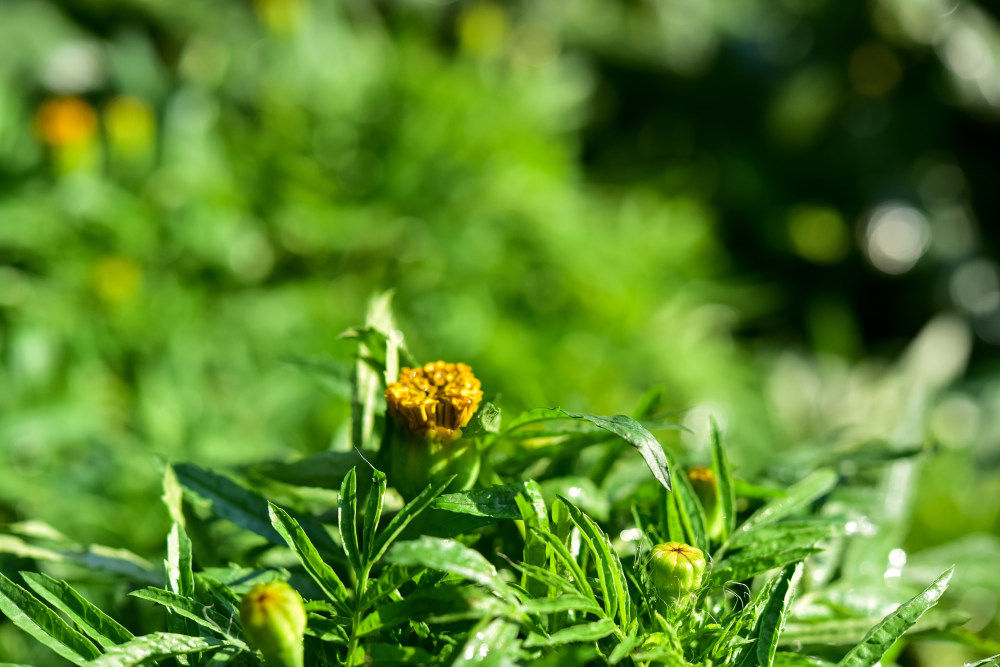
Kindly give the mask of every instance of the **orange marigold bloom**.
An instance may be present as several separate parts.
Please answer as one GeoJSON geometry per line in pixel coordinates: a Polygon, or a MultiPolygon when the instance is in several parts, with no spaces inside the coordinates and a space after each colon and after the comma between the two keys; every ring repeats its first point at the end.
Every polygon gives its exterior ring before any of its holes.
{"type": "Polygon", "coordinates": [[[467,364],[439,361],[416,368],[403,367],[397,381],[388,385],[385,395],[389,413],[397,423],[415,435],[427,436],[441,442],[449,442],[461,437],[461,428],[467,425],[478,408],[483,396],[480,382],[467,364]]]}
{"type": "Polygon", "coordinates": [[[85,101],[76,97],[68,96],[51,98],[43,103],[37,111],[35,121],[37,133],[45,142],[53,146],[69,146],[82,143],[92,137],[97,128],[97,116],[93,108],[85,101]]]}

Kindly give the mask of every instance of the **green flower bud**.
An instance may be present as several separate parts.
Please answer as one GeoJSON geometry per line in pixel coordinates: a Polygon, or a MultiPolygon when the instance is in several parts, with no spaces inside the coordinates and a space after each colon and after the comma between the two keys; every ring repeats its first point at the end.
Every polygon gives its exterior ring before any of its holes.
{"type": "Polygon", "coordinates": [[[307,621],[306,611],[300,595],[285,582],[277,581],[255,585],[243,598],[240,611],[242,626],[251,644],[263,654],[265,664],[271,667],[303,667],[303,637],[307,621]]]}
{"type": "Polygon", "coordinates": [[[705,511],[706,527],[709,537],[715,540],[720,540],[724,529],[724,516],[714,473],[707,467],[699,466],[689,470],[687,476],[692,488],[698,497],[705,511]]]}
{"type": "Polygon", "coordinates": [[[673,601],[696,590],[700,586],[706,567],[705,557],[699,549],[682,543],[668,542],[654,547],[649,565],[650,578],[661,597],[667,601],[673,601]]]}
{"type": "Polygon", "coordinates": [[[480,383],[466,364],[438,361],[416,368],[403,367],[397,381],[388,385],[385,393],[387,411],[397,426],[396,436],[388,442],[384,454],[390,483],[407,499],[414,497],[430,483],[457,475],[451,490],[462,490],[472,487],[478,475],[481,460],[475,441],[462,439],[462,431],[478,408],[483,396],[480,383]]]}

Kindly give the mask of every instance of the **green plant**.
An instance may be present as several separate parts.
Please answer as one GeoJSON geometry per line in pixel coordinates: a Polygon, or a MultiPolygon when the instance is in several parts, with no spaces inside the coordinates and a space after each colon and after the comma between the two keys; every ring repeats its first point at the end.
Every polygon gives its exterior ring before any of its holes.
{"type": "MultiPolygon", "coordinates": [[[[396,473],[383,474],[387,453],[415,442],[398,434],[383,398],[405,364],[415,366],[384,298],[375,300],[365,326],[346,333],[359,350],[347,377],[340,366],[312,364],[309,369],[345,381],[351,406],[351,447],[294,461],[255,464],[239,470],[240,480],[190,463],[165,466],[163,498],[171,523],[163,572],[122,552],[56,549],[51,531],[18,527],[24,557],[75,563],[92,571],[113,572],[136,587],[130,595],[166,610],[166,630],[137,636],[86,600],[68,581],[28,570],[20,574],[28,590],[0,575],[0,609],[12,622],[71,663],[99,665],[129,665],[173,659],[187,665],[254,664],[279,652],[239,608],[261,590],[283,590],[287,580],[306,602],[305,664],[515,664],[821,665],[833,662],[850,667],[888,663],[914,637],[947,638],[986,652],[997,646],[958,629],[964,619],[942,601],[953,570],[914,590],[869,576],[854,541],[872,551],[872,532],[858,518],[879,487],[879,471],[917,454],[859,460],[851,474],[820,467],[784,488],[735,477],[715,424],[710,430],[712,495],[697,491],[680,465],[698,463],[661,444],[654,434],[680,428],[661,408],[663,389],[649,391],[632,415],[599,416],[540,407],[504,420],[495,401],[484,402],[456,435],[438,443],[469,448],[479,459],[478,487],[455,486],[456,474],[435,475],[414,495],[396,492],[396,473]],[[681,586],[665,585],[654,544],[680,542],[701,558],[681,586]]],[[[292,613],[289,633],[297,636],[301,619],[292,613]]]]}

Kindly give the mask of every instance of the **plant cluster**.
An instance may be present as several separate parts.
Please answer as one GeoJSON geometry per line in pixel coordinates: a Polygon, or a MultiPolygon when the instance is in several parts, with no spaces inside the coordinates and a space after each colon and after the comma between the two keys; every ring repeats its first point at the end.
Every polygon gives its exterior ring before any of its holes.
{"type": "Polygon", "coordinates": [[[59,536],[37,524],[16,525],[7,540],[20,540],[23,556],[117,576],[130,584],[132,597],[165,610],[165,631],[137,636],[86,599],[68,580],[33,571],[20,572],[25,587],[0,574],[0,609],[12,622],[68,661],[83,665],[136,665],[164,660],[197,665],[511,664],[821,665],[868,666],[889,663],[914,637],[942,637],[988,652],[992,644],[958,628],[965,619],[941,600],[953,575],[950,568],[917,590],[890,586],[880,546],[892,532],[866,521],[863,511],[879,469],[910,465],[914,452],[856,460],[852,474],[823,467],[783,489],[737,478],[716,425],[711,425],[710,461],[696,462],[662,446],[654,433],[681,428],[661,407],[663,389],[650,390],[631,415],[599,416],[541,407],[503,420],[496,401],[483,401],[480,383],[465,364],[414,364],[383,297],[376,299],[365,326],[345,332],[358,345],[350,383],[352,449],[242,468],[236,477],[187,463],[165,466],[163,500],[172,521],[162,570],[120,551],[57,547],[59,536]]]}

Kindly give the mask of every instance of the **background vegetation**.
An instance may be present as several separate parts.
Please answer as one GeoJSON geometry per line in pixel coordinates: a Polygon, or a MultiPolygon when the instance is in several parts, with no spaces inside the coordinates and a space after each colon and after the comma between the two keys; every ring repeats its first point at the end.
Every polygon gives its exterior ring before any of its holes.
{"type": "MultiPolygon", "coordinates": [[[[157,503],[162,458],[224,466],[344,447],[347,409],[336,388],[317,383],[294,360],[344,359],[352,347],[337,335],[360,319],[372,290],[394,288],[396,313],[418,358],[465,360],[509,408],[551,405],[603,415],[625,410],[650,385],[661,383],[693,432],[673,444],[699,452],[710,412],[723,423],[738,473],[793,477],[798,463],[883,437],[933,449],[906,504],[906,547],[918,554],[960,537],[980,559],[1000,553],[1000,465],[996,345],[1000,338],[1000,287],[995,258],[1000,36],[995,17],[975,3],[931,0],[712,2],[399,2],[7,0],[0,12],[0,521],[44,520],[78,542],[112,544],[158,559],[169,520],[157,503]]],[[[1000,580],[980,567],[962,602],[981,628],[995,629],[1000,580]]],[[[0,659],[26,660],[27,640],[8,625],[0,628],[0,659]]]]}

